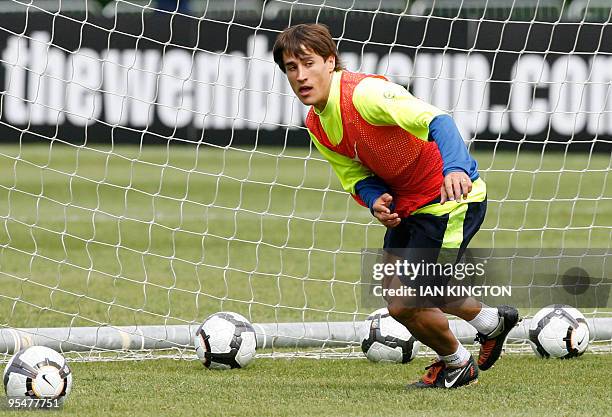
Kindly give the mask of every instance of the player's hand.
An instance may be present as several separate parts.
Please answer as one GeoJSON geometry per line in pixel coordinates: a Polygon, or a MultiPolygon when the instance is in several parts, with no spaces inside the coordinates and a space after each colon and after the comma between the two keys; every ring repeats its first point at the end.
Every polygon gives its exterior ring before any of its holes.
{"type": "Polygon", "coordinates": [[[381,223],[387,227],[393,228],[399,225],[401,221],[397,213],[392,213],[390,207],[394,198],[389,193],[383,193],[374,203],[372,208],[373,214],[381,223]]]}
{"type": "Polygon", "coordinates": [[[464,172],[451,172],[445,176],[443,183],[440,190],[441,198],[440,203],[443,204],[447,201],[460,201],[462,197],[467,198],[468,194],[472,189],[472,183],[468,175],[464,172]]]}

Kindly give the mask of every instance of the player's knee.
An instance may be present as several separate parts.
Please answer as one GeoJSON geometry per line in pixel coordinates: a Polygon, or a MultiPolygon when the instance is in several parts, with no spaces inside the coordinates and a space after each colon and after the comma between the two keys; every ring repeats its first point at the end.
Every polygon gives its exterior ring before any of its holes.
{"type": "Polygon", "coordinates": [[[404,322],[413,320],[418,314],[418,309],[409,307],[400,302],[395,301],[391,300],[388,305],[388,310],[390,315],[396,320],[400,322],[404,322]]]}

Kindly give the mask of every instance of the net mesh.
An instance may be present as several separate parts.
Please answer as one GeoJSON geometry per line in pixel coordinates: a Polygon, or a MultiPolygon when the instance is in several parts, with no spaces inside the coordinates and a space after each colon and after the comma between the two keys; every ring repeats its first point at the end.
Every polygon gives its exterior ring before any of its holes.
{"type": "MultiPolygon", "coordinates": [[[[490,190],[487,221],[472,243],[473,247],[610,248],[612,203],[610,141],[612,130],[609,14],[595,2],[569,9],[560,1],[452,2],[274,1],[199,2],[188,9],[162,10],[152,2],[115,1],[101,11],[84,2],[6,2],[0,21],[2,81],[0,130],[7,143],[0,146],[0,329],[98,326],[195,325],[212,313],[223,310],[237,311],[257,323],[361,322],[370,311],[360,305],[360,249],[380,247],[385,229],[343,192],[329,166],[309,143],[303,124],[305,111],[272,61],[271,46],[278,32],[290,24],[315,20],[329,25],[349,70],[383,74],[454,116],[490,190]]],[[[296,345],[292,350],[277,349],[263,355],[345,355],[327,350],[305,351],[296,345]]],[[[168,351],[123,354],[125,358],[166,356],[168,351]]],[[[610,317],[610,309],[596,308],[584,312],[589,317],[610,317]]],[[[102,358],[93,347],[87,358],[102,358]]],[[[609,351],[610,339],[600,345],[609,351]]],[[[323,346],[332,336],[321,336],[323,346]]]]}

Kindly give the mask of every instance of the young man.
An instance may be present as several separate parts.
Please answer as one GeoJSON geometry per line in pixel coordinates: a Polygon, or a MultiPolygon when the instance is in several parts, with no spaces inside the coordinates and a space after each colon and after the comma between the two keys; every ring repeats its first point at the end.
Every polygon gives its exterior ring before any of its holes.
{"type": "MultiPolygon", "coordinates": [[[[479,177],[476,161],[470,156],[452,118],[433,106],[414,97],[404,88],[381,77],[349,72],[343,69],[334,43],[327,27],[317,24],[300,24],[287,29],[278,36],[273,49],[274,60],[286,75],[294,92],[303,104],[311,106],[306,123],[312,141],[333,168],[343,187],[361,204],[369,207],[372,213],[387,229],[384,240],[384,256],[388,262],[407,257],[421,248],[463,250],[482,224],[486,208],[486,185],[479,177]]],[[[457,304],[434,307],[414,306],[407,297],[387,297],[389,313],[409,329],[415,337],[438,353],[439,357],[422,379],[411,386],[452,388],[477,382],[478,368],[488,370],[499,357],[508,332],[518,323],[518,311],[511,307],[490,308],[471,298],[457,304]],[[477,368],[472,357],[451,332],[445,313],[452,314],[466,320],[478,330],[477,338],[481,344],[477,368]]],[[[394,288],[410,284],[405,278],[395,275],[388,278],[385,285],[394,288]]]]}

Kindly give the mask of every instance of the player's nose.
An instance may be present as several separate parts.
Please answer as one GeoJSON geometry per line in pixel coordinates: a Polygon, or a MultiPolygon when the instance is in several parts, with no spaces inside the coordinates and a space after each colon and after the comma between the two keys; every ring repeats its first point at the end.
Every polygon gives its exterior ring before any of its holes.
{"type": "Polygon", "coordinates": [[[300,66],[299,65],[296,71],[297,72],[296,76],[296,79],[299,81],[305,81],[307,77],[305,69],[300,66]]]}

